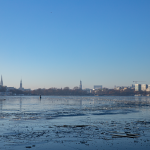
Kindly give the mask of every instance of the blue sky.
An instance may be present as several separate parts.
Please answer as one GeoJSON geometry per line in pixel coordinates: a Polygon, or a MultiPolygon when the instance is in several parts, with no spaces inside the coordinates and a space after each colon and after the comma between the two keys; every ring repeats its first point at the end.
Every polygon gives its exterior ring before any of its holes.
{"type": "Polygon", "coordinates": [[[95,85],[102,85],[105,87],[112,88],[116,85],[121,86],[127,86],[133,84],[133,80],[142,81],[147,81],[143,83],[150,84],[150,71],[149,67],[150,45],[150,0],[90,0],[9,0],[0,0],[0,73],[3,77],[4,85],[18,88],[21,77],[23,81],[23,87],[32,89],[41,88],[49,88],[54,87],[61,88],[68,86],[72,88],[79,85],[79,81],[82,80],[83,84],[83,88],[91,88],[95,85]]]}

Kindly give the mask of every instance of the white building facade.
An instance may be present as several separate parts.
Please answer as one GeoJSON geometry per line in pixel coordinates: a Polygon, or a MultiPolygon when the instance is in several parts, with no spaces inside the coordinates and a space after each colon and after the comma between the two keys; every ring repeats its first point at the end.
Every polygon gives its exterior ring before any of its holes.
{"type": "Polygon", "coordinates": [[[102,89],[102,85],[94,85],[94,90],[102,89]]]}
{"type": "Polygon", "coordinates": [[[146,90],[148,87],[148,85],[146,84],[142,84],[141,86],[141,90],[143,91],[147,91],[146,90]]]}
{"type": "Polygon", "coordinates": [[[135,91],[141,91],[141,84],[135,84],[135,91]]]}

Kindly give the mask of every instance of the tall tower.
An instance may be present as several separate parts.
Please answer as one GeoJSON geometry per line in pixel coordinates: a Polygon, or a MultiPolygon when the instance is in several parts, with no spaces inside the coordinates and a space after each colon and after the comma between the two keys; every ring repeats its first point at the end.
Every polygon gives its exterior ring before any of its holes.
{"type": "Polygon", "coordinates": [[[3,82],[2,75],[1,76],[1,86],[3,86],[3,82]]]}
{"type": "Polygon", "coordinates": [[[22,89],[22,80],[21,78],[20,85],[20,89],[22,89]]]}
{"type": "Polygon", "coordinates": [[[82,91],[82,81],[80,79],[80,83],[79,87],[82,91]]]}

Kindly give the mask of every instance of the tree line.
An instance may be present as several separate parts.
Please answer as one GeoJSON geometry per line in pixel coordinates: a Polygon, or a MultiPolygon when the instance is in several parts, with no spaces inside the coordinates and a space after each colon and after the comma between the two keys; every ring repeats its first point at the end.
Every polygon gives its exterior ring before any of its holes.
{"type": "MultiPolygon", "coordinates": [[[[65,87],[63,90],[62,88],[60,89],[53,88],[47,89],[39,89],[41,88],[34,90],[28,91],[24,91],[17,89],[12,89],[8,91],[13,93],[11,94],[14,95],[14,94],[18,95],[22,94],[27,95],[46,95],[63,96],[96,96],[94,95],[99,96],[132,96],[140,94],[144,96],[148,95],[149,93],[150,95],[150,92],[142,91],[136,91],[133,89],[119,90],[111,89],[103,88],[105,89],[96,90],[92,90],[91,93],[87,93],[87,91],[79,89],[69,89],[69,87],[65,87]]],[[[5,87],[1,87],[0,90],[0,92],[6,92],[7,90],[7,88],[5,87]]]]}

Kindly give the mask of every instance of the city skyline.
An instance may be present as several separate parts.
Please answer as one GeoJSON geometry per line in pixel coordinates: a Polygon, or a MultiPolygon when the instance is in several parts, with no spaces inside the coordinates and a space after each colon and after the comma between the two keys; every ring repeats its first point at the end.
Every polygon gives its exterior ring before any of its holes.
{"type": "Polygon", "coordinates": [[[23,87],[32,89],[56,87],[57,88],[63,88],[67,86],[71,88],[79,85],[80,78],[83,82],[82,88],[93,88],[93,85],[103,85],[103,87],[113,88],[115,85],[120,86],[128,86],[134,83],[132,81],[146,81],[145,83],[150,84],[149,56],[150,52],[150,28],[149,30],[150,22],[150,10],[149,8],[150,4],[149,0],[142,1],[138,0],[131,1],[127,0],[119,1],[120,0],[112,1],[111,0],[101,1],[96,0],[70,1],[66,0],[62,1],[47,0],[43,1],[38,0],[28,1],[30,0],[22,1],[17,0],[9,1],[0,1],[0,17],[1,21],[0,28],[0,49],[1,55],[0,72],[3,76],[4,84],[10,87],[19,87],[19,80],[23,78],[23,87]]]}
{"type": "MultiPolygon", "coordinates": [[[[135,91],[140,91],[140,90],[144,91],[146,90],[150,91],[150,84],[144,84],[146,83],[142,84],[137,84],[139,82],[146,82],[144,81],[132,81],[136,84],[132,84],[127,86],[122,86],[124,85],[120,86],[116,86],[115,84],[114,88],[111,88],[116,90],[125,89],[131,89],[135,88],[135,91]]],[[[109,89],[108,87],[104,87],[101,85],[93,85],[93,88],[87,88],[89,87],[82,88],[82,82],[80,79],[80,83],[79,86],[74,86],[73,88],[67,87],[69,86],[63,87],[64,89],[66,88],[77,90],[75,89],[86,90],[97,90],[101,89],[101,90],[105,89],[109,89]]],[[[5,85],[3,85],[3,79],[1,74],[1,77],[0,86],[2,86],[6,87],[10,89],[18,89],[22,91],[27,91],[41,89],[45,89],[47,88],[42,88],[40,87],[36,89],[32,89],[28,88],[29,89],[24,88],[22,84],[22,79],[20,80],[20,84],[19,88],[13,87],[9,87],[5,85]]],[[[50,87],[46,89],[56,88],[54,89],[60,89],[60,88],[54,87],[50,87]]],[[[62,89],[62,86],[61,88],[62,89]]]]}
{"type": "MultiPolygon", "coordinates": [[[[101,90],[102,88],[102,85],[94,85],[93,83],[92,88],[86,87],[82,85],[82,81],[80,79],[80,83],[79,86],[76,86],[77,84],[72,87],[67,86],[67,85],[63,87],[61,86],[62,87],[58,87],[52,86],[54,87],[49,87],[46,89],[53,88],[59,88],[57,89],[61,88],[70,87],[68,88],[72,89],[76,87],[78,87],[80,89],[89,89],[87,88],[91,89],[95,89],[95,87],[100,87],[101,90]]],[[[12,86],[8,86],[9,87],[13,87],[17,89],[24,89],[22,85],[22,79],[21,79],[18,85],[18,87],[14,87],[12,84],[12,86]]],[[[112,87],[112,89],[116,87],[128,87],[134,85],[132,82],[130,85],[125,85],[127,86],[121,85],[116,85],[118,86],[114,85],[114,87],[112,87]]],[[[8,85],[3,84],[3,78],[1,74],[1,78],[0,85],[5,86],[6,86],[8,85]]],[[[144,83],[145,81],[140,85],[144,84],[143,85],[147,84],[145,85],[150,85],[148,83],[144,83]]],[[[110,87],[105,87],[103,86],[104,88],[108,88],[110,87]]],[[[39,87],[36,89],[40,88],[44,88],[42,87],[39,87]]],[[[29,86],[28,88],[30,88],[29,86]]],[[[33,88],[32,90],[34,90],[33,88]]]]}

